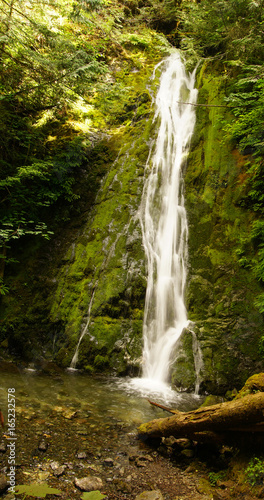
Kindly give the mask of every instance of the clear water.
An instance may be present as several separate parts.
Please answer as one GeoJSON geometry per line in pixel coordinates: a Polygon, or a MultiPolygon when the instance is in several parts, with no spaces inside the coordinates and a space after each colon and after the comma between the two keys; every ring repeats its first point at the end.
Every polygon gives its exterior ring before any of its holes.
{"type": "MultiPolygon", "coordinates": [[[[129,379],[116,379],[96,378],[76,372],[62,372],[53,377],[39,374],[33,371],[22,370],[15,373],[0,372],[0,406],[6,421],[7,413],[7,400],[8,388],[15,387],[16,403],[16,409],[22,408],[28,411],[37,411],[46,415],[48,411],[59,407],[82,411],[88,408],[96,422],[105,422],[116,420],[134,426],[154,418],[169,416],[164,411],[150,405],[145,396],[141,395],[137,388],[135,391],[129,383],[129,379]]],[[[158,394],[154,401],[165,404],[183,411],[194,409],[201,404],[202,399],[193,395],[175,393],[171,392],[171,396],[169,400],[158,394]]]]}

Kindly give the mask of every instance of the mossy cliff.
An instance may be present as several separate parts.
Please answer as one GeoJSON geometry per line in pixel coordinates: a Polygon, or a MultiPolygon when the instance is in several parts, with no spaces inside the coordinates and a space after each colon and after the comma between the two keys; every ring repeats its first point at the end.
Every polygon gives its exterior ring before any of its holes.
{"type": "MultiPolygon", "coordinates": [[[[139,368],[142,349],[142,325],[146,283],[145,260],[138,212],[141,199],[145,167],[151,141],[154,136],[152,97],[155,85],[151,89],[150,79],[154,66],[168,51],[168,46],[161,36],[150,31],[144,35],[123,34],[126,51],[118,62],[112,56],[113,80],[117,86],[110,103],[103,95],[94,98],[97,106],[94,117],[100,126],[104,120],[109,124],[108,133],[99,133],[99,127],[89,135],[90,144],[76,188],[80,198],[69,222],[64,222],[50,243],[44,245],[28,243],[21,254],[19,242],[14,250],[20,257],[20,264],[13,264],[7,273],[7,283],[10,287],[10,293],[2,298],[1,311],[1,353],[4,357],[8,353],[37,364],[44,358],[52,359],[64,367],[69,367],[81,334],[85,332],[80,347],[77,367],[92,371],[106,371],[119,374],[136,374],[139,368]]],[[[235,149],[225,128],[229,118],[229,111],[224,102],[226,76],[221,67],[203,64],[197,72],[197,84],[199,91],[196,126],[185,174],[186,203],[189,225],[189,244],[187,300],[188,315],[192,323],[189,331],[185,331],[178,343],[172,370],[172,381],[178,388],[192,390],[199,382],[201,390],[216,393],[223,393],[228,389],[241,386],[253,372],[263,370],[263,359],[259,347],[263,329],[263,318],[254,305],[260,286],[249,269],[240,266],[239,252],[254,216],[240,205],[245,187],[244,163],[247,159],[235,149]]]]}
{"type": "MultiPolygon", "coordinates": [[[[185,349],[180,348],[180,363],[173,367],[173,380],[177,385],[185,387],[194,386],[194,361],[192,335],[197,338],[202,356],[199,367],[200,372],[199,377],[202,390],[215,393],[222,393],[230,387],[241,386],[252,372],[263,370],[264,360],[259,348],[263,330],[263,318],[254,305],[261,288],[249,269],[241,267],[239,261],[241,242],[245,240],[254,217],[253,212],[242,207],[240,201],[245,189],[245,180],[244,165],[248,158],[242,155],[233,146],[226,129],[230,112],[224,100],[227,78],[223,67],[204,63],[197,75],[197,84],[199,91],[196,126],[185,176],[186,201],[189,224],[189,275],[187,293],[187,305],[189,318],[193,323],[191,329],[193,333],[183,335],[178,347],[185,343],[185,349]]],[[[247,248],[248,256],[253,249],[247,248]]]]}
{"type": "MultiPolygon", "coordinates": [[[[102,183],[93,208],[79,238],[72,244],[64,258],[63,265],[58,278],[58,287],[55,294],[51,312],[51,321],[62,321],[65,326],[65,333],[68,339],[67,343],[58,354],[56,359],[65,366],[69,365],[81,333],[86,328],[87,332],[82,341],[79,354],[79,366],[89,367],[91,365],[101,369],[109,368],[120,373],[125,372],[130,360],[132,364],[141,355],[142,319],[146,281],[144,265],[144,257],[138,213],[142,189],[145,163],[148,153],[149,130],[152,122],[144,120],[144,127],[140,122],[128,133],[110,140],[121,145],[118,156],[102,183]]],[[[150,101],[147,92],[143,99],[150,101]]]]}
{"type": "Polygon", "coordinates": [[[114,96],[98,94],[95,98],[96,109],[94,117],[101,127],[103,121],[108,123],[108,132],[93,131],[88,135],[90,144],[76,188],[78,199],[70,221],[57,230],[51,242],[40,246],[39,241],[33,248],[30,241],[21,257],[19,242],[16,249],[20,262],[9,269],[6,278],[11,292],[2,298],[1,312],[2,336],[2,354],[11,353],[26,362],[33,361],[38,365],[43,357],[53,359],[63,367],[69,367],[81,334],[86,331],[80,346],[77,367],[92,371],[108,371],[119,374],[134,373],[138,371],[142,349],[142,322],[146,284],[145,261],[138,210],[140,206],[144,177],[145,166],[151,141],[155,132],[152,122],[153,116],[152,96],[158,82],[151,79],[154,66],[171,50],[166,39],[151,30],[142,30],[141,35],[122,33],[124,49],[120,48],[120,60],[116,60],[116,54],[111,54],[112,71],[111,77],[116,88],[114,96]]]}

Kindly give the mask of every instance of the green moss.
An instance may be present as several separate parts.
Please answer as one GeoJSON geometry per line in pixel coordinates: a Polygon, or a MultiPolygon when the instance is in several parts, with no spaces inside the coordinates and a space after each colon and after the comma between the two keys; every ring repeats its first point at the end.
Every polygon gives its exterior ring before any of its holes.
{"type": "Polygon", "coordinates": [[[194,391],[196,379],[194,362],[193,345],[193,333],[185,329],[180,338],[177,342],[175,349],[174,356],[175,360],[171,368],[171,378],[172,384],[179,388],[183,388],[189,391],[194,391]]]}
{"type": "Polygon", "coordinates": [[[109,364],[109,360],[107,356],[97,355],[96,354],[94,361],[94,365],[96,369],[103,370],[101,369],[105,370],[105,369],[108,365],[109,364]]]}

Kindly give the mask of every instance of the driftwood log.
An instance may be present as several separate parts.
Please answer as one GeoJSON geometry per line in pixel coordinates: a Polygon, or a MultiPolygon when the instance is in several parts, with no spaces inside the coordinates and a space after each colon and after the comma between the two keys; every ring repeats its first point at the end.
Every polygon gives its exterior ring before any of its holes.
{"type": "Polygon", "coordinates": [[[210,441],[219,442],[223,441],[225,436],[230,436],[240,433],[264,433],[264,392],[258,392],[254,394],[248,394],[242,397],[237,397],[235,400],[206,407],[201,407],[195,410],[184,413],[173,409],[173,415],[165,418],[156,419],[142,425],[138,428],[139,436],[144,439],[149,438],[158,438],[172,436],[177,438],[186,437],[197,441],[206,442],[210,441]]]}

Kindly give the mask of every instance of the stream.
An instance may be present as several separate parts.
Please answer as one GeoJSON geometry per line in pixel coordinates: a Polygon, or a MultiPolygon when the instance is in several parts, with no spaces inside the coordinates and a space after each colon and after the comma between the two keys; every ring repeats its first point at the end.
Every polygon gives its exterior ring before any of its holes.
{"type": "MultiPolygon", "coordinates": [[[[58,488],[62,493],[62,498],[80,498],[81,493],[74,483],[74,479],[93,476],[99,477],[103,482],[103,491],[110,498],[135,498],[135,494],[145,490],[151,490],[166,485],[165,476],[172,472],[166,458],[162,457],[158,452],[139,440],[137,434],[137,427],[145,421],[170,415],[162,410],[149,404],[145,397],[133,389],[126,379],[119,379],[100,377],[93,377],[77,372],[59,371],[51,376],[24,369],[1,372],[0,397],[0,406],[4,416],[5,424],[0,441],[0,462],[2,472],[8,472],[9,438],[7,426],[8,420],[8,389],[14,389],[16,410],[16,485],[32,484],[45,484],[58,488]]],[[[154,401],[168,405],[183,411],[194,409],[201,404],[203,398],[189,394],[179,394],[175,392],[171,401],[165,401],[158,395],[154,401]]],[[[4,499],[18,498],[6,494],[4,499]]],[[[58,498],[52,495],[48,498],[58,498]]]]}

